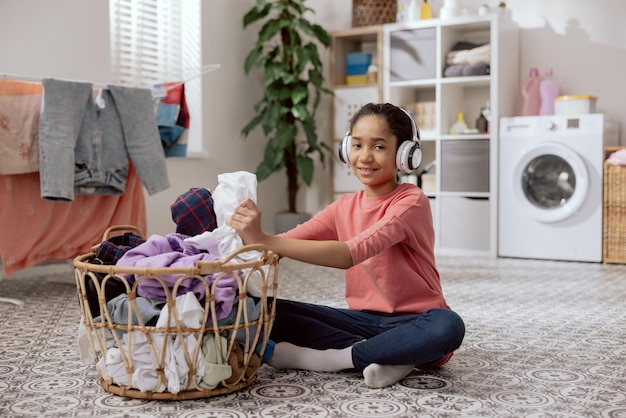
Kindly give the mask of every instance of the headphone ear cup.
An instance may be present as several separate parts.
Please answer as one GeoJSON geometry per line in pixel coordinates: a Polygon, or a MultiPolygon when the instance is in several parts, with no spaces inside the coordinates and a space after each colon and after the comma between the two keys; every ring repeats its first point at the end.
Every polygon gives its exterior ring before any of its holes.
{"type": "Polygon", "coordinates": [[[350,132],[348,132],[339,144],[338,151],[338,156],[341,162],[348,164],[350,163],[349,158],[349,152],[351,140],[351,137],[350,132]]]}
{"type": "Polygon", "coordinates": [[[396,157],[396,166],[399,171],[405,172],[410,172],[418,168],[421,163],[422,158],[422,154],[418,141],[404,141],[400,146],[397,152],[396,157]]]}

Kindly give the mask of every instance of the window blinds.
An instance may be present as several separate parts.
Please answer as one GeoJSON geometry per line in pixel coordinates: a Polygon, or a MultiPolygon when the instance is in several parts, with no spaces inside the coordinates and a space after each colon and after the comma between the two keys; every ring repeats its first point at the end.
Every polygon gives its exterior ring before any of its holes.
{"type": "Polygon", "coordinates": [[[145,87],[165,82],[184,81],[186,99],[190,115],[190,129],[184,133],[188,140],[187,156],[205,157],[207,152],[203,150],[202,101],[202,80],[198,75],[202,73],[201,23],[201,0],[109,0],[109,6],[112,82],[124,85],[145,87]]]}
{"type": "Polygon", "coordinates": [[[181,1],[179,0],[110,0],[110,25],[111,59],[112,71],[115,82],[125,85],[138,85],[143,86],[160,83],[166,80],[179,80],[183,78],[182,67],[181,1]]]}

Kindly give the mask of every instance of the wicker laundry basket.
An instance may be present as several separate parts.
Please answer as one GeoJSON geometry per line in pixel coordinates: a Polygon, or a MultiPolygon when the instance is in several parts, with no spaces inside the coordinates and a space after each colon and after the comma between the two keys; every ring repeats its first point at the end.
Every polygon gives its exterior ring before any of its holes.
{"type": "Polygon", "coordinates": [[[615,165],[605,162],[604,164],[603,231],[603,261],[606,263],[626,263],[626,166],[615,165]]]}
{"type": "MultiPolygon", "coordinates": [[[[279,264],[277,255],[262,246],[246,246],[222,259],[213,261],[198,261],[195,266],[182,268],[168,267],[148,268],[93,264],[101,243],[91,248],[89,253],[76,257],[73,263],[82,317],[78,341],[88,341],[88,360],[97,366],[100,376],[100,384],[106,391],[121,396],[140,399],[177,400],[204,398],[233,392],[247,387],[254,383],[275,317],[274,299],[267,296],[277,294],[279,264]],[[145,323],[140,314],[139,296],[138,285],[146,280],[151,285],[161,286],[166,297],[161,308],[161,315],[166,312],[165,326],[145,323]],[[202,282],[205,296],[199,300],[194,298],[199,327],[186,327],[183,318],[180,290],[183,286],[197,280],[202,282]],[[235,319],[226,324],[221,324],[218,317],[219,282],[226,279],[237,287],[230,314],[235,319]],[[218,370],[230,370],[227,374],[222,373],[209,385],[201,385],[214,367],[204,367],[204,378],[201,378],[199,363],[206,364],[206,347],[210,352],[223,354],[218,370]],[[128,298],[127,309],[121,316],[127,318],[122,324],[107,306],[112,282],[121,290],[120,295],[128,298]],[[261,296],[250,298],[247,291],[253,279],[261,296]],[[174,362],[181,371],[179,381],[172,378],[171,367],[174,362]],[[109,360],[112,356],[117,359],[117,374],[110,373],[109,360]],[[169,288],[164,277],[173,278],[175,284],[169,288]],[[257,315],[249,314],[252,299],[257,315]],[[175,356],[172,344],[178,344],[179,350],[175,356]],[[152,380],[140,378],[145,372],[152,380]],[[138,359],[140,350],[143,354],[142,363],[138,359]],[[98,306],[89,306],[94,304],[94,290],[98,306]],[[148,388],[144,387],[147,381],[154,383],[148,388]],[[178,386],[176,390],[169,389],[178,386]]],[[[143,237],[141,231],[129,224],[109,228],[104,232],[103,241],[129,231],[143,237]]]]}
{"type": "Polygon", "coordinates": [[[397,0],[352,0],[352,26],[356,27],[374,25],[378,25],[396,22],[397,10],[397,0]]]}

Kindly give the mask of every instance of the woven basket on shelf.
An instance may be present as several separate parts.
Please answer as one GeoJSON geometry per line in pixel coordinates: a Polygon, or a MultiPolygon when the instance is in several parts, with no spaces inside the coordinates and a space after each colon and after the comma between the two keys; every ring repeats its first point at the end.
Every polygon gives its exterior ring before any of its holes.
{"type": "Polygon", "coordinates": [[[604,180],[603,231],[603,261],[606,263],[626,263],[626,166],[615,165],[604,162],[604,180]]]}
{"type": "MultiPolygon", "coordinates": [[[[220,260],[210,261],[199,261],[192,267],[159,267],[149,268],[94,264],[100,243],[87,254],[76,257],[73,263],[85,335],[78,339],[88,340],[88,357],[97,365],[101,386],[108,392],[129,398],[168,400],[198,399],[230,393],[247,387],[254,383],[275,317],[274,299],[266,296],[276,295],[278,282],[278,256],[262,246],[245,246],[220,260]],[[166,296],[161,313],[167,312],[168,316],[164,326],[147,325],[141,317],[138,301],[138,284],[146,280],[166,296]],[[199,327],[182,327],[182,307],[177,308],[176,294],[184,287],[197,280],[201,281],[205,294],[200,303],[194,298],[195,313],[199,327]],[[237,284],[234,303],[231,315],[234,319],[227,324],[218,323],[216,311],[220,297],[219,280],[237,284]],[[107,305],[112,287],[123,296],[124,290],[128,299],[128,314],[124,324],[115,319],[107,305]],[[178,356],[173,363],[188,372],[180,374],[182,380],[169,381],[174,353],[178,356]],[[206,380],[207,373],[219,369],[220,373],[212,376],[230,375],[221,380],[214,378],[209,387],[199,385],[206,380]],[[155,385],[138,390],[141,373],[148,373],[155,385]],[[212,367],[207,367],[204,351],[223,354],[223,361],[209,361],[212,367]],[[117,376],[125,382],[116,381],[109,372],[108,361],[113,356],[116,360],[117,376]],[[260,297],[250,298],[247,292],[253,279],[255,289],[260,289],[260,297]],[[205,364],[204,378],[200,377],[199,363],[205,364]],[[250,252],[259,253],[258,258],[248,261],[250,252]],[[249,317],[252,305],[259,314],[249,317]],[[246,252],[248,257],[236,258],[246,252]],[[140,362],[138,352],[144,353],[140,362]],[[126,280],[132,274],[135,280],[126,280]],[[169,288],[164,276],[171,282],[169,288]],[[177,390],[169,390],[172,384],[177,390]]],[[[142,237],[143,233],[133,226],[123,225],[109,228],[104,234],[103,241],[120,234],[111,234],[116,231],[130,231],[142,237]]],[[[230,285],[231,295],[236,285],[230,285]]]]}
{"type": "Polygon", "coordinates": [[[378,25],[388,23],[392,23],[396,21],[397,9],[397,0],[352,0],[352,26],[355,27],[373,25],[378,25]]]}

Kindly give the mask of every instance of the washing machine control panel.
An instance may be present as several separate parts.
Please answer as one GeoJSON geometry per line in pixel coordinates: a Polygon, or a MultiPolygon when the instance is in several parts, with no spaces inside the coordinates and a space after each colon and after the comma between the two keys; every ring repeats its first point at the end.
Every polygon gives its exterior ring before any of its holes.
{"type": "Polygon", "coordinates": [[[580,118],[575,118],[577,117],[572,118],[568,117],[563,120],[556,121],[552,119],[545,120],[543,126],[546,131],[556,132],[558,130],[575,131],[580,129],[580,118]],[[561,122],[560,124],[556,122],[561,122]]]}
{"type": "Polygon", "coordinates": [[[578,118],[568,118],[567,121],[567,128],[570,129],[579,129],[580,125],[580,119],[578,118]]]}

